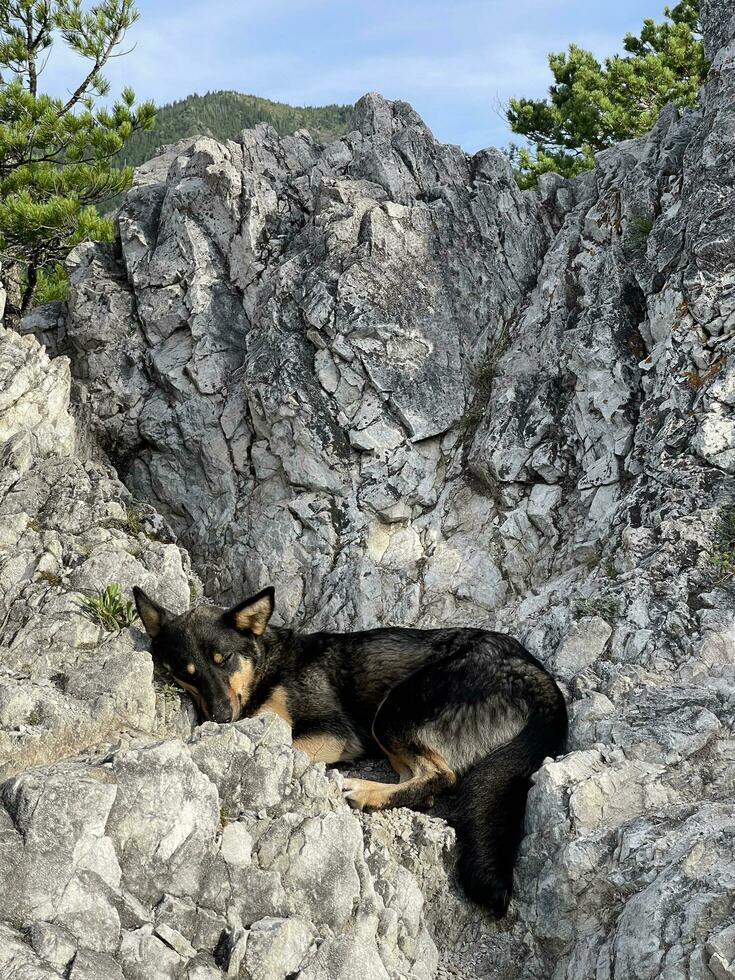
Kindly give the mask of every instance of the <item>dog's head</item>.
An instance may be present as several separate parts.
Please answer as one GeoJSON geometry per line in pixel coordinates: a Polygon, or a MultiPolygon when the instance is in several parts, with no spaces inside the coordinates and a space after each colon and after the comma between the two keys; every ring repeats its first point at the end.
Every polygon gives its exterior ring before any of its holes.
{"type": "Polygon", "coordinates": [[[142,589],[136,587],[133,591],[138,612],[151,641],[151,652],[154,660],[168,669],[177,683],[192,695],[203,717],[221,723],[234,721],[243,715],[253,691],[264,650],[261,638],[274,609],[274,589],[267,588],[229,610],[217,607],[201,606],[180,615],[173,614],[150,598],[142,589]]]}

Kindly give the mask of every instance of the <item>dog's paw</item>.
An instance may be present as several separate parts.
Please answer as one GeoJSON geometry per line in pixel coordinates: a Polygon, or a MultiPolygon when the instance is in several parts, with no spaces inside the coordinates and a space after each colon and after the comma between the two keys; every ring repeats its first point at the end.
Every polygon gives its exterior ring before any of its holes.
{"type": "Polygon", "coordinates": [[[348,804],[355,809],[361,810],[382,809],[386,804],[388,785],[356,778],[345,778],[343,782],[343,795],[348,804]]]}
{"type": "Polygon", "coordinates": [[[359,790],[355,784],[360,781],[353,779],[347,778],[343,780],[343,787],[342,789],[343,797],[350,806],[355,809],[362,809],[358,797],[359,790]]]}

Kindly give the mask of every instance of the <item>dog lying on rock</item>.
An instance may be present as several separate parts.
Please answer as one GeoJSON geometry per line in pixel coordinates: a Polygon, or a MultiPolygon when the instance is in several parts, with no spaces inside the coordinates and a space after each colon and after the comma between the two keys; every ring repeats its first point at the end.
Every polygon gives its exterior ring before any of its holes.
{"type": "Polygon", "coordinates": [[[513,638],[499,633],[467,628],[436,629],[380,628],[355,633],[303,633],[268,625],[274,609],[274,589],[267,588],[229,610],[203,605],[180,615],[172,614],[136,587],[134,592],[137,609],[151,641],[152,655],[194,699],[203,717],[223,724],[267,711],[278,713],[291,726],[294,746],[315,761],[338,763],[369,755],[385,755],[399,777],[396,784],[345,778],[344,793],[351,806],[368,811],[399,806],[422,808],[432,805],[435,796],[455,787],[457,791],[456,823],[460,879],[467,894],[499,917],[505,915],[511,895],[513,868],[521,836],[530,777],[545,758],[565,751],[568,715],[562,693],[548,670],[513,638]]]}

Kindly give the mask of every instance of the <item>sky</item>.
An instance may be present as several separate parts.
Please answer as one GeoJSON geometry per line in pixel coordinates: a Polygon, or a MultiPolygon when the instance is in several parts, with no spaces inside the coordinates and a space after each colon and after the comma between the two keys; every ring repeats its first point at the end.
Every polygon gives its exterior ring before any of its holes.
{"type": "MultiPolygon", "coordinates": [[[[125,40],[130,53],[112,62],[106,73],[115,91],[130,83],[139,98],[152,98],[158,105],[208,90],[229,89],[299,105],[354,102],[368,90],[410,102],[441,141],[456,143],[471,152],[486,146],[505,146],[513,138],[502,115],[502,105],[512,96],[541,97],[551,82],[546,55],[576,41],[600,58],[621,50],[624,33],[638,30],[647,15],[660,20],[665,0],[616,0],[612,3],[583,0],[337,0],[138,0],[140,18],[125,40]]],[[[45,90],[60,95],[74,89],[80,65],[71,55],[53,56],[44,74],[45,90]]]]}

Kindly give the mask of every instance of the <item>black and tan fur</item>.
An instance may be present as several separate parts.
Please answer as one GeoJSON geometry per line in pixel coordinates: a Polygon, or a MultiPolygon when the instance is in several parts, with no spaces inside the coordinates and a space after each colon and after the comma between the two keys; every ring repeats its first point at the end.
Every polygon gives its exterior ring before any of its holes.
{"type": "Polygon", "coordinates": [[[384,628],[346,634],[328,633],[303,634],[268,625],[274,606],[274,591],[268,588],[230,610],[204,605],[176,617],[136,588],[134,597],[143,623],[152,640],[152,652],[196,702],[203,717],[223,723],[273,710],[291,725],[294,745],[315,760],[334,764],[367,755],[385,755],[400,778],[396,784],[345,778],[345,797],[359,809],[430,805],[436,795],[456,787],[460,878],[469,896],[502,916],[510,899],[513,867],[520,839],[530,777],[545,757],[560,754],[566,745],[567,715],[563,697],[552,676],[516,641],[505,634],[464,628],[429,630],[384,628]]]}

